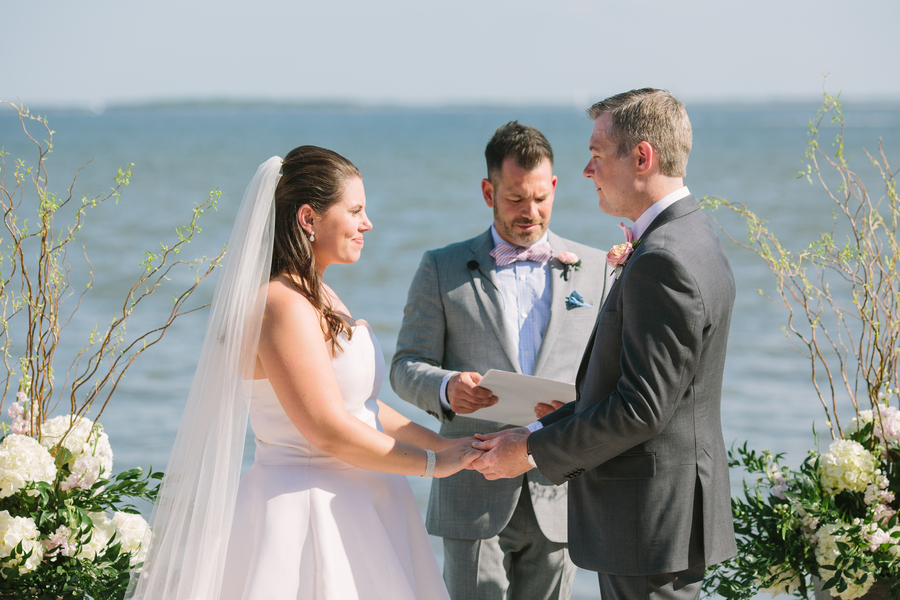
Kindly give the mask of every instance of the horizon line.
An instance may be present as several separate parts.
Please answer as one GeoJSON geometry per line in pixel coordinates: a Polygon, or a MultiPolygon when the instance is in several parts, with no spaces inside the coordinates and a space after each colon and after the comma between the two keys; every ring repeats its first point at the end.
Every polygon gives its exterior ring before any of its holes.
{"type": "MultiPolygon", "coordinates": [[[[268,108],[326,110],[493,110],[517,109],[548,110],[570,109],[581,111],[586,110],[590,104],[574,100],[566,101],[561,100],[527,101],[470,99],[431,101],[424,100],[406,101],[391,99],[330,98],[308,99],[298,98],[294,99],[211,96],[194,98],[184,97],[106,101],[102,100],[86,101],[67,100],[63,101],[40,100],[29,103],[0,98],[32,110],[53,110],[93,112],[98,115],[107,112],[161,108],[268,108]]],[[[682,99],[683,103],[693,106],[717,107],[802,106],[815,102],[821,103],[821,94],[740,98],[710,98],[682,99]]],[[[856,97],[840,97],[843,103],[852,103],[858,107],[891,107],[900,106],[900,96],[884,95],[861,95],[856,97]]],[[[6,104],[0,104],[0,111],[14,109],[6,104]]]]}

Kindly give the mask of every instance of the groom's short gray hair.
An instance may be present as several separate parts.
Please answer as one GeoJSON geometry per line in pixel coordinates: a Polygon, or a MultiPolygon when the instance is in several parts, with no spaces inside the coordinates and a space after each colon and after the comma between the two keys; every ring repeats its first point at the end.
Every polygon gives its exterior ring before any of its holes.
{"type": "Polygon", "coordinates": [[[596,103],[587,110],[588,115],[592,121],[607,113],[612,118],[608,136],[616,143],[618,156],[623,157],[642,141],[648,141],[659,156],[660,173],[669,177],[684,177],[692,142],[692,130],[684,105],[667,91],[650,88],[644,88],[618,94],[596,103]]]}

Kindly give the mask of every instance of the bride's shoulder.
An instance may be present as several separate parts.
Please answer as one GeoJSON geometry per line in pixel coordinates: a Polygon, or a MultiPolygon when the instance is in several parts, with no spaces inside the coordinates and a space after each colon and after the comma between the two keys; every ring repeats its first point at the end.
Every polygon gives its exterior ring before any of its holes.
{"type": "Polygon", "coordinates": [[[270,317],[283,316],[306,316],[317,317],[317,311],[306,297],[302,294],[285,278],[278,276],[269,281],[266,296],[266,315],[270,317]]]}

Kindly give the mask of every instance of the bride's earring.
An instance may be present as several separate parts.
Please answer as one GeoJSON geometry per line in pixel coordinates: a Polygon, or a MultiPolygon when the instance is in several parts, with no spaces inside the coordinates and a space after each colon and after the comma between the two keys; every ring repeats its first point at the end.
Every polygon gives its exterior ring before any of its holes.
{"type": "Polygon", "coordinates": [[[315,240],[315,234],[313,230],[310,230],[309,239],[310,242],[314,242],[315,240]]]}

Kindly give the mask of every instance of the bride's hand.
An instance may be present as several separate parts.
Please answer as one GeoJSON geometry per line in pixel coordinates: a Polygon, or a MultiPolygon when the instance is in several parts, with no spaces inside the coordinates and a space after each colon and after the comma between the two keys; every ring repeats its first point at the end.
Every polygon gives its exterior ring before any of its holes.
{"type": "Polygon", "coordinates": [[[472,447],[473,438],[468,438],[463,440],[459,440],[442,450],[436,452],[436,465],[433,477],[440,478],[450,476],[467,467],[481,456],[483,452],[472,447]]]}
{"type": "Polygon", "coordinates": [[[479,440],[473,436],[469,436],[464,438],[447,438],[441,436],[441,441],[431,447],[436,451],[442,451],[461,443],[465,443],[470,445],[479,440]]]}

